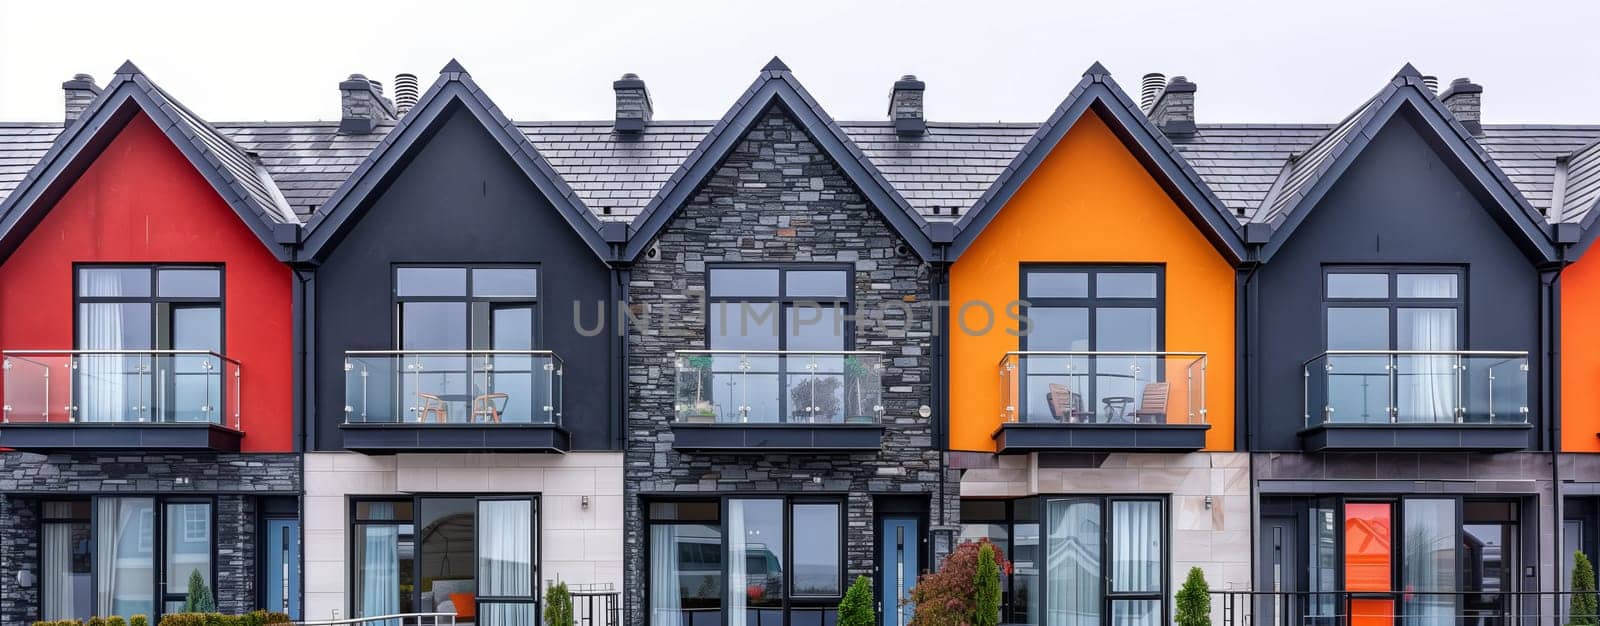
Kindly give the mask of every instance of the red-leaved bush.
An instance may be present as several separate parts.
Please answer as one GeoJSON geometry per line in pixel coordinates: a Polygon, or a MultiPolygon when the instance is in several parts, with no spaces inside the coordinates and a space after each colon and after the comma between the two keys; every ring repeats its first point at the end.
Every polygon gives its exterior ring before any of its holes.
{"type": "Polygon", "coordinates": [[[1000,548],[985,538],[975,542],[970,541],[960,544],[945,560],[937,571],[922,575],[911,592],[910,602],[914,604],[913,618],[909,626],[969,626],[973,623],[977,591],[975,581],[980,547],[984,544],[992,546],[1001,574],[1011,574],[1012,567],[1000,548]]]}

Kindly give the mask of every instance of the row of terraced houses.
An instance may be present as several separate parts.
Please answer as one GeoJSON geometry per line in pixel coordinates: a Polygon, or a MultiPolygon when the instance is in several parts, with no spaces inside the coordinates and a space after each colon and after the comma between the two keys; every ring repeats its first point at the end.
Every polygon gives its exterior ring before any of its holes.
{"type": "Polygon", "coordinates": [[[1196,83],[1150,74],[1131,95],[1095,63],[1042,123],[940,123],[923,117],[924,83],[911,75],[892,82],[883,120],[835,121],[781,61],[772,59],[718,121],[655,120],[646,83],[631,73],[614,82],[616,118],[592,123],[510,119],[454,60],[429,85],[402,74],[391,92],[358,73],[337,84],[338,121],[224,122],[199,116],[130,62],[103,85],[82,74],[65,83],[64,121],[0,123],[0,342],[4,350],[0,474],[0,623],[179,611],[197,573],[226,613],[269,607],[308,621],[422,613],[485,626],[536,624],[545,588],[568,582],[598,625],[830,626],[847,585],[868,576],[883,626],[908,626],[911,585],[963,541],[989,538],[1013,564],[1003,575],[1002,622],[1056,626],[1151,626],[1171,622],[1177,588],[1193,566],[1207,575],[1217,620],[1241,626],[1565,624],[1575,555],[1600,550],[1600,251],[1591,251],[1600,192],[1600,124],[1493,125],[1480,118],[1485,88],[1463,78],[1443,86],[1407,65],[1337,123],[1213,124],[1196,118],[1196,83]]]}

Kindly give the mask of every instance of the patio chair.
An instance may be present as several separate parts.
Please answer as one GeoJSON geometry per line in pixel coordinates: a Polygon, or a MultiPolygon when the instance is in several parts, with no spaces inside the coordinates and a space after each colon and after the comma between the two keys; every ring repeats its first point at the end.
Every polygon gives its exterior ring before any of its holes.
{"type": "Polygon", "coordinates": [[[509,395],[501,392],[481,393],[474,397],[471,420],[475,422],[479,421],[480,416],[486,421],[501,422],[501,417],[509,402],[509,395]]]}
{"type": "Polygon", "coordinates": [[[1081,395],[1072,391],[1065,385],[1053,383],[1048,385],[1049,390],[1046,396],[1046,400],[1051,414],[1057,421],[1069,423],[1080,421],[1083,409],[1083,403],[1081,395]]]}
{"type": "Polygon", "coordinates": [[[448,421],[448,404],[443,399],[436,395],[422,392],[416,394],[422,401],[418,418],[419,423],[426,422],[427,418],[430,414],[435,416],[437,422],[444,423],[448,421]]]}
{"type": "Polygon", "coordinates": [[[1164,382],[1147,383],[1143,389],[1141,399],[1138,408],[1133,412],[1134,423],[1162,423],[1166,421],[1168,400],[1170,389],[1170,383],[1164,382]]]}

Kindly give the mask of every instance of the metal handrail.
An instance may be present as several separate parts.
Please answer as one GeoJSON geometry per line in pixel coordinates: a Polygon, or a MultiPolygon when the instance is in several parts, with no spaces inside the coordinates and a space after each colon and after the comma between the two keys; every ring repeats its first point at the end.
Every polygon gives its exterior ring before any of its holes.
{"type": "Polygon", "coordinates": [[[1302,367],[1309,365],[1314,361],[1327,356],[1497,356],[1514,358],[1519,357],[1525,358],[1529,355],[1528,351],[1463,350],[1456,351],[1439,350],[1326,350],[1302,362],[1302,367]]]}
{"type": "Polygon", "coordinates": [[[556,356],[552,350],[525,350],[481,349],[444,350],[434,349],[420,349],[418,350],[346,350],[345,355],[373,356],[407,355],[411,354],[428,355],[494,355],[499,354],[523,356],[538,355],[556,356]]]}
{"type": "Polygon", "coordinates": [[[753,354],[767,354],[780,356],[793,355],[838,355],[842,356],[855,355],[869,355],[884,356],[888,353],[881,351],[817,350],[708,350],[691,349],[687,350],[674,350],[672,354],[707,354],[714,355],[721,354],[730,355],[753,354]]]}
{"type": "Polygon", "coordinates": [[[213,356],[236,366],[240,365],[239,361],[226,355],[211,350],[159,349],[108,349],[102,350],[6,350],[0,351],[0,355],[11,356],[63,356],[86,355],[165,355],[188,356],[213,356]]]}
{"type": "Polygon", "coordinates": [[[330,620],[294,622],[295,626],[347,626],[365,624],[374,624],[391,623],[399,619],[401,626],[406,626],[408,619],[411,626],[431,626],[452,625],[456,623],[456,613],[411,613],[330,620]],[[432,621],[423,622],[425,618],[432,621]]]}

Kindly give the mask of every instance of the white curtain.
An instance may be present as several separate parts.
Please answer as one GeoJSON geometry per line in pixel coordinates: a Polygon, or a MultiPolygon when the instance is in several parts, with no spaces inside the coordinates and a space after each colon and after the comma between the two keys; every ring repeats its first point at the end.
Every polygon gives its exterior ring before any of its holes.
{"type": "MultiPolygon", "coordinates": [[[[398,527],[393,525],[366,525],[360,527],[362,536],[355,542],[355,560],[361,568],[358,578],[358,596],[357,617],[389,615],[399,613],[400,597],[398,527]]],[[[394,503],[371,503],[370,513],[371,519],[394,519],[394,503]]]]}
{"type": "Polygon", "coordinates": [[[745,512],[747,501],[734,499],[728,501],[727,537],[728,555],[727,559],[728,585],[725,595],[725,611],[728,626],[748,626],[746,586],[747,545],[746,541],[745,512]]]}
{"type": "Polygon", "coordinates": [[[96,613],[103,615],[127,615],[150,612],[154,607],[153,590],[153,500],[148,498],[103,498],[98,501],[95,512],[96,532],[97,596],[96,613]]]}
{"type": "Polygon", "coordinates": [[[680,573],[678,560],[679,550],[676,525],[659,524],[651,527],[650,550],[652,557],[650,565],[650,576],[651,626],[683,626],[679,580],[680,573]]]}
{"type": "MultiPolygon", "coordinates": [[[[1399,356],[1400,394],[1399,421],[1434,423],[1455,421],[1457,379],[1460,374],[1455,368],[1458,360],[1453,356],[1399,356]]],[[[1401,326],[1398,330],[1408,350],[1427,351],[1455,351],[1457,334],[1455,309],[1402,309],[1399,314],[1401,326]]],[[[1449,296],[1448,284],[1423,283],[1416,288],[1431,297],[1449,296]],[[1430,293],[1438,289],[1441,293],[1430,293]]]]}
{"type": "Polygon", "coordinates": [[[480,595],[491,597],[533,597],[532,539],[533,511],[531,500],[486,500],[479,502],[478,517],[478,588],[480,595]]]}
{"type": "MultiPolygon", "coordinates": [[[[64,523],[49,523],[42,526],[42,544],[43,620],[65,620],[87,617],[74,614],[74,582],[72,568],[72,525],[64,523]]],[[[56,503],[46,503],[46,515],[50,514],[47,508],[56,503]]]]}
{"type": "Polygon", "coordinates": [[[1153,501],[1119,501],[1113,503],[1113,534],[1112,548],[1113,554],[1113,590],[1121,592],[1152,592],[1160,590],[1161,540],[1160,503],[1153,501]]]}
{"type": "MultiPolygon", "coordinates": [[[[125,421],[132,406],[126,401],[126,370],[123,356],[89,354],[80,356],[80,367],[77,379],[79,411],[77,421],[125,421]]],[[[87,350],[115,350],[124,348],[122,304],[92,303],[83,306],[84,317],[80,322],[83,334],[81,348],[87,350]]],[[[120,295],[117,278],[98,272],[87,272],[83,277],[89,294],[112,296],[120,295]]]]}
{"type": "Polygon", "coordinates": [[[1100,626],[1101,601],[1100,506],[1095,501],[1052,500],[1047,503],[1047,566],[1045,623],[1051,626],[1100,626]]]}

